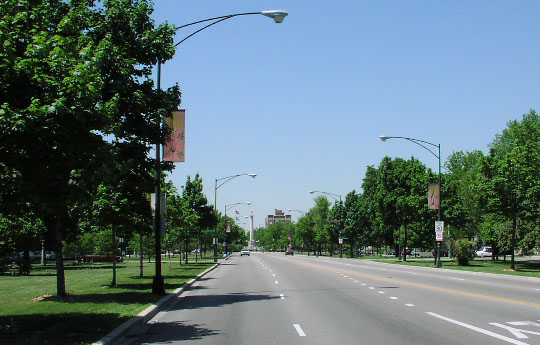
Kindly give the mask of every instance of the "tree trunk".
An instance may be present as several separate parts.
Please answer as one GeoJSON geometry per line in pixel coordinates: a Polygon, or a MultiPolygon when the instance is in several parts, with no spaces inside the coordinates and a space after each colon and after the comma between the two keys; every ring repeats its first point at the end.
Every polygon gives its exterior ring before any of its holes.
{"type": "Polygon", "coordinates": [[[185,244],[185,248],[184,252],[185,258],[185,263],[188,264],[188,242],[186,239],[185,244]]]}
{"type": "Polygon", "coordinates": [[[144,252],[143,239],[143,235],[144,234],[140,233],[140,254],[139,252],[140,260],[139,258],[140,264],[140,278],[143,278],[144,276],[144,267],[143,258],[144,252]]]}
{"type": "Polygon", "coordinates": [[[112,230],[112,260],[113,264],[112,275],[112,279],[111,286],[115,287],[116,285],[116,237],[115,228],[113,225],[112,230]]]}
{"type": "Polygon", "coordinates": [[[54,226],[55,242],[56,261],[57,279],[57,296],[62,297],[66,296],[65,280],[65,276],[63,258],[63,251],[62,236],[60,230],[60,225],[56,220],[54,226]]]}
{"type": "Polygon", "coordinates": [[[511,269],[514,270],[515,270],[515,256],[514,258],[516,235],[516,229],[517,221],[517,217],[514,213],[513,219],[512,236],[511,242],[512,240],[511,247],[511,269]]]}

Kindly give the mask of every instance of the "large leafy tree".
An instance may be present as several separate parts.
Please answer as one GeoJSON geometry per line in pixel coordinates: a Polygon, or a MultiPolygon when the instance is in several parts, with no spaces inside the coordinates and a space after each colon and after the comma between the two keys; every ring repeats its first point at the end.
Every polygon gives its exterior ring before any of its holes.
{"type": "Polygon", "coordinates": [[[459,151],[452,154],[445,163],[445,168],[446,172],[444,182],[445,190],[443,201],[445,216],[446,227],[451,227],[452,237],[456,239],[473,239],[478,234],[483,217],[480,194],[481,190],[480,186],[482,182],[481,166],[484,155],[482,151],[477,150],[470,152],[465,152],[459,151]]]}
{"type": "MultiPolygon", "coordinates": [[[[490,146],[489,154],[485,160],[482,169],[485,176],[485,201],[489,211],[496,213],[512,223],[511,238],[512,269],[514,269],[514,254],[517,243],[517,230],[518,220],[527,221],[534,221],[538,216],[535,211],[535,202],[540,191],[540,140],[540,116],[532,109],[530,113],[524,114],[521,121],[510,121],[502,133],[497,136],[490,146]]],[[[521,239],[527,235],[522,233],[521,239]]]]}
{"type": "Polygon", "coordinates": [[[17,212],[17,205],[28,204],[43,221],[49,233],[54,235],[57,255],[57,295],[66,295],[65,288],[62,255],[62,238],[75,227],[69,211],[100,167],[100,153],[107,150],[109,144],[103,135],[112,136],[121,141],[141,143],[139,149],[147,152],[151,143],[164,142],[165,135],[160,128],[160,118],[177,107],[180,99],[178,87],[163,91],[156,90],[151,80],[151,69],[156,63],[170,59],[174,53],[173,41],[174,27],[166,24],[156,27],[150,16],[152,8],[150,0],[109,0],[97,3],[91,0],[1,0],[0,5],[0,84],[0,194],[2,207],[10,206],[5,212],[17,212]]]}

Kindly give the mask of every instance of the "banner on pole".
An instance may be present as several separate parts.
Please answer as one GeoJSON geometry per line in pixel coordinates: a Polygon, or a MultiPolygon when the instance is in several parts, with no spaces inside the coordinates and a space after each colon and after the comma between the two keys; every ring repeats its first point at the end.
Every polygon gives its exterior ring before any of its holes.
{"type": "Polygon", "coordinates": [[[437,183],[429,183],[428,186],[428,208],[431,209],[439,209],[440,207],[440,185],[437,183]]]}
{"type": "Polygon", "coordinates": [[[176,110],[171,113],[171,117],[164,118],[165,125],[169,127],[172,131],[172,132],[164,148],[164,161],[175,162],[185,162],[185,110],[176,110]]]}

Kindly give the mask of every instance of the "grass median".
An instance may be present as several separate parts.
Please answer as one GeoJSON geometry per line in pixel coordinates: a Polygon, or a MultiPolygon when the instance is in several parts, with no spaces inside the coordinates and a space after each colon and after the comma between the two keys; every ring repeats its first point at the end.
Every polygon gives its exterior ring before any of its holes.
{"type": "MultiPolygon", "coordinates": [[[[66,289],[69,295],[65,298],[56,298],[56,271],[54,266],[34,266],[30,276],[0,276],[0,344],[67,344],[89,344],[96,341],[130,318],[134,316],[163,297],[152,294],[152,281],[155,270],[155,263],[144,262],[144,277],[140,278],[139,259],[129,259],[117,265],[117,287],[111,287],[112,275],[112,263],[99,263],[80,265],[66,265],[65,272],[66,289]]],[[[166,292],[170,293],[213,265],[212,259],[204,260],[180,265],[178,259],[167,262],[169,258],[163,258],[162,269],[166,292]]]]}
{"type": "MultiPolygon", "coordinates": [[[[480,272],[498,274],[532,277],[540,278],[540,261],[534,260],[521,260],[515,262],[515,270],[511,270],[510,262],[508,261],[499,260],[493,261],[489,259],[479,259],[470,261],[469,265],[463,266],[458,265],[456,262],[446,260],[442,262],[442,268],[445,269],[480,272]]],[[[393,258],[381,258],[373,260],[374,261],[396,264],[403,265],[429,267],[434,267],[434,259],[426,259],[410,258],[408,257],[406,262],[393,258]]]]}

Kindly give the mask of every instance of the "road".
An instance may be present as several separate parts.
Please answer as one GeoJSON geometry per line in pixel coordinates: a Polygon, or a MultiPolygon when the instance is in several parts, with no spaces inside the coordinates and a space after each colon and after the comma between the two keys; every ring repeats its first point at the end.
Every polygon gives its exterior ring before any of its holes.
{"type": "Polygon", "coordinates": [[[540,344],[540,280],[496,275],[384,264],[362,260],[299,256],[285,256],[281,253],[253,253],[249,257],[234,256],[204,277],[148,323],[144,334],[128,340],[123,344],[395,344],[452,344],[517,344],[540,344]]]}

